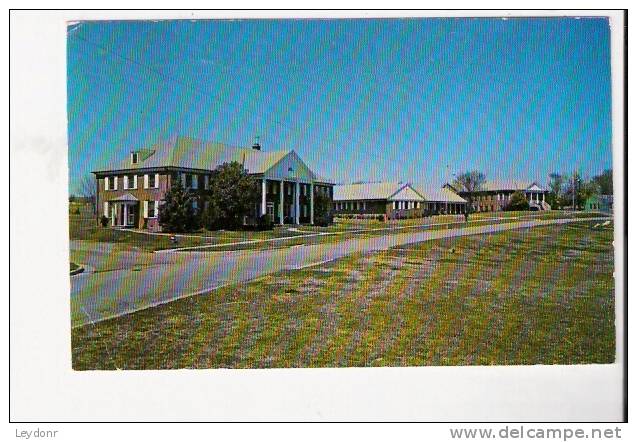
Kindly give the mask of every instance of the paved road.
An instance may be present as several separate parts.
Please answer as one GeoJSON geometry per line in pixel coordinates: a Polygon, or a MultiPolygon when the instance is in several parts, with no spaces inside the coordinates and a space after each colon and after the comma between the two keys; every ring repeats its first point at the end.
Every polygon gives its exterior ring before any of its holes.
{"type": "Polygon", "coordinates": [[[87,265],[88,271],[71,277],[71,318],[73,327],[122,315],[192,295],[199,294],[230,283],[247,281],[271,273],[288,269],[296,269],[336,259],[353,253],[383,250],[400,245],[458,236],[489,233],[507,230],[566,223],[609,219],[608,218],[534,220],[442,230],[399,232],[376,237],[348,239],[337,243],[308,245],[269,250],[248,250],[232,252],[193,252],[151,253],[134,250],[124,252],[109,244],[99,244],[76,241],[71,241],[71,260],[87,265]]]}

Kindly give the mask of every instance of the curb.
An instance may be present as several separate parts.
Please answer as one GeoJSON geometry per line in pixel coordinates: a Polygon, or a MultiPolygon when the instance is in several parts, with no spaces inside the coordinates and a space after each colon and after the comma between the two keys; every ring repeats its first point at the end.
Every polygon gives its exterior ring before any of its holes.
{"type": "Polygon", "coordinates": [[[72,276],[76,275],[85,271],[85,268],[83,266],[79,266],[77,269],[70,271],[70,276],[72,276]]]}

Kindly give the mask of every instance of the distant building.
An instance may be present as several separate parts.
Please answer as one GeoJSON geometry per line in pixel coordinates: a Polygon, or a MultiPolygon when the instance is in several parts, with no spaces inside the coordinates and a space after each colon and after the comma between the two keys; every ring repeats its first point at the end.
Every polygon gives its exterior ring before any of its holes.
{"type": "MultiPolygon", "coordinates": [[[[550,206],[546,201],[547,195],[549,191],[543,188],[537,182],[521,181],[513,181],[492,181],[488,182],[478,191],[473,192],[473,211],[478,212],[500,211],[505,209],[508,204],[513,193],[520,192],[525,195],[529,203],[530,208],[536,210],[551,210],[550,206]]],[[[454,191],[460,196],[467,200],[469,199],[469,193],[465,188],[457,189],[452,184],[446,184],[445,187],[454,191]]]]}
{"type": "Polygon", "coordinates": [[[333,207],[335,216],[351,214],[358,214],[370,216],[375,215],[383,215],[388,219],[404,218],[415,216],[422,211],[423,197],[416,192],[410,184],[397,182],[375,182],[341,185],[334,185],[333,207]]]}
{"type": "Polygon", "coordinates": [[[613,209],[613,195],[593,195],[587,199],[584,206],[584,210],[589,211],[596,211],[608,213],[612,213],[613,209]]]}
{"type": "Polygon", "coordinates": [[[261,191],[260,199],[250,218],[255,219],[261,215],[268,214],[275,223],[286,224],[314,223],[314,196],[320,193],[331,199],[333,184],[317,176],[293,150],[263,151],[258,143],[251,147],[233,147],[217,143],[202,141],[187,137],[176,137],[148,148],[132,150],[126,157],[95,171],[97,193],[98,221],[103,216],[107,217],[110,226],[119,227],[146,228],[150,230],[160,230],[158,219],[160,207],[169,189],[177,179],[197,196],[193,204],[196,211],[203,208],[202,197],[209,186],[209,179],[212,171],[224,163],[239,162],[258,183],[261,191]]]}
{"type": "Polygon", "coordinates": [[[465,214],[467,206],[467,201],[447,187],[437,188],[439,187],[425,187],[421,185],[414,185],[415,190],[423,197],[423,210],[425,215],[440,214],[465,214]]]}
{"type": "Polygon", "coordinates": [[[462,198],[447,188],[436,188],[428,189],[423,186],[397,182],[376,182],[342,185],[334,185],[334,212],[335,216],[357,214],[368,216],[382,215],[389,219],[409,218],[437,214],[460,214],[465,212],[467,202],[462,198]]]}

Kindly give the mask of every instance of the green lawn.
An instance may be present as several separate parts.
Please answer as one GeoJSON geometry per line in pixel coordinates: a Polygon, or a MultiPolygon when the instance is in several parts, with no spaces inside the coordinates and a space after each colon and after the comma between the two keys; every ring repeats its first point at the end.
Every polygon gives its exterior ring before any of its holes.
{"type": "MultiPolygon", "coordinates": [[[[97,226],[95,219],[89,216],[69,214],[70,239],[113,243],[126,250],[132,247],[147,251],[152,251],[172,248],[228,244],[245,241],[254,241],[284,238],[290,239],[239,245],[230,245],[212,248],[218,251],[249,249],[265,249],[275,247],[287,247],[300,244],[331,243],[357,235],[376,236],[386,234],[382,230],[375,232],[357,232],[357,230],[398,228],[402,229],[421,228],[425,224],[437,224],[428,228],[442,229],[454,226],[442,223],[456,223],[462,220],[460,216],[443,215],[426,218],[395,220],[384,223],[376,220],[342,220],[328,227],[308,226],[298,226],[298,230],[289,230],[289,227],[276,227],[270,231],[203,231],[178,236],[178,243],[173,243],[167,235],[149,235],[149,234],[97,226]],[[343,233],[338,235],[328,235],[311,238],[295,238],[302,235],[315,233],[343,233]]],[[[557,211],[540,213],[520,212],[505,212],[472,214],[469,221],[478,225],[494,221],[485,221],[485,218],[501,218],[501,222],[509,220],[512,216],[536,219],[546,219],[573,216],[557,211]]],[[[579,217],[600,216],[596,214],[583,212],[575,215],[579,217]]]]}
{"type": "Polygon", "coordinates": [[[124,251],[131,246],[144,250],[149,251],[173,248],[238,242],[248,240],[255,240],[282,237],[293,237],[303,234],[299,232],[290,231],[285,228],[276,228],[270,231],[204,231],[197,232],[192,234],[178,235],[178,240],[176,244],[171,241],[168,235],[152,235],[126,230],[107,228],[96,225],[95,219],[71,214],[69,218],[70,239],[112,243],[120,245],[124,251]]]}
{"type": "Polygon", "coordinates": [[[364,255],[355,255],[316,267],[271,275],[249,283],[231,286],[71,331],[74,369],[111,369],[307,367],[610,363],[614,361],[615,343],[612,226],[593,228],[594,221],[432,241],[364,255]]]}

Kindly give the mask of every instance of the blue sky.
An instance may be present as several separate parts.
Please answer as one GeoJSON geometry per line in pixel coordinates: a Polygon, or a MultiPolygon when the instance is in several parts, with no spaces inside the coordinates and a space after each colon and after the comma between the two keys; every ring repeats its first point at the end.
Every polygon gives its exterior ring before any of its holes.
{"type": "Polygon", "coordinates": [[[70,192],[74,192],[80,180],[113,156],[123,157],[132,150],[178,134],[235,145],[250,145],[258,133],[264,150],[293,149],[317,172],[338,182],[393,180],[440,185],[458,171],[481,170],[491,179],[532,179],[545,183],[550,172],[570,173],[575,168],[588,177],[611,167],[611,107],[609,23],[603,18],[470,19],[434,18],[383,20],[274,20],[85,22],[68,27],[68,100],[70,192]]]}

